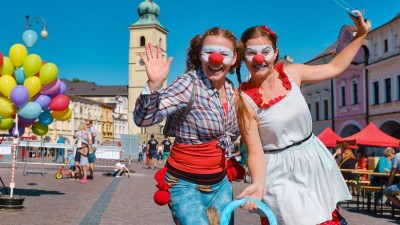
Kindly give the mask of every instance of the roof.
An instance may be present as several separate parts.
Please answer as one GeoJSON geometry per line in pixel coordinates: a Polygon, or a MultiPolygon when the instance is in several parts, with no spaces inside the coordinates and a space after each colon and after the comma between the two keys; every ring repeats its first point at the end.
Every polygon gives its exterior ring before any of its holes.
{"type": "Polygon", "coordinates": [[[329,127],[327,127],[317,136],[326,147],[336,147],[336,142],[339,138],[340,139],[342,138],[337,134],[329,127]]]}
{"type": "Polygon", "coordinates": [[[309,64],[310,62],[315,61],[319,59],[328,55],[336,53],[336,49],[338,45],[338,41],[337,39],[334,43],[329,46],[324,50],[316,56],[304,64],[309,64]]]}
{"type": "Polygon", "coordinates": [[[64,79],[61,80],[66,84],[67,88],[66,94],[73,96],[114,96],[118,95],[123,96],[128,96],[128,86],[126,85],[112,85],[108,86],[96,85],[95,83],[89,82],[74,82],[64,79]]]}
{"type": "Polygon", "coordinates": [[[337,141],[342,142],[348,142],[349,144],[362,145],[368,146],[389,147],[398,147],[400,143],[400,139],[397,139],[385,133],[378,128],[375,124],[371,122],[363,129],[357,133],[345,138],[340,139],[337,141]]]}

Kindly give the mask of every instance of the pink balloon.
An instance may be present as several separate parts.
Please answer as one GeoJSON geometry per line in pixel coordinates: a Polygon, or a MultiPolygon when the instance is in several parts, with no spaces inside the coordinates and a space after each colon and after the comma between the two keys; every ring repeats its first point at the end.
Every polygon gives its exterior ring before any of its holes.
{"type": "Polygon", "coordinates": [[[60,94],[52,99],[49,106],[49,109],[57,111],[62,111],[68,108],[70,101],[68,97],[66,95],[60,94]]]}
{"type": "Polygon", "coordinates": [[[41,92],[41,94],[49,95],[55,93],[60,90],[60,87],[61,83],[60,79],[56,78],[58,79],[56,79],[52,82],[51,83],[46,85],[42,87],[41,92]]]}

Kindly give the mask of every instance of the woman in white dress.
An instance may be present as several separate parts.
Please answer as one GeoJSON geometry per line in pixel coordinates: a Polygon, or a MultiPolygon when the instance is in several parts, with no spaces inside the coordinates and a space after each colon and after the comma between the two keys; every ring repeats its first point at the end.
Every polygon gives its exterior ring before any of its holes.
{"type": "MultiPolygon", "coordinates": [[[[351,17],[358,31],[351,42],[327,64],[313,66],[301,64],[291,64],[284,67],[282,63],[276,64],[278,57],[277,36],[272,30],[265,26],[251,27],[242,34],[241,42],[243,46],[243,60],[252,77],[240,86],[240,95],[238,103],[238,117],[241,133],[248,150],[248,166],[251,176],[251,184],[242,191],[237,197],[242,198],[246,196],[261,199],[271,208],[277,219],[279,225],[343,224],[344,220],[336,211],[337,202],[351,198],[346,185],[333,157],[323,144],[312,132],[312,120],[308,107],[299,87],[303,82],[315,82],[333,78],[343,72],[349,65],[361,46],[368,31],[368,27],[359,11],[354,11],[359,17],[351,17]]],[[[253,209],[257,207],[254,202],[248,201],[242,208],[253,209]]],[[[269,224],[264,217],[261,224],[269,224]]]]}

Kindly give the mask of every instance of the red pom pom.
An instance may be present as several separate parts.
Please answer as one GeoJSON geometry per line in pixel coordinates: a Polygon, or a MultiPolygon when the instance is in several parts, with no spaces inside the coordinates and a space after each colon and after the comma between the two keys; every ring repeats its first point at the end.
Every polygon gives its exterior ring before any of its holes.
{"type": "Polygon", "coordinates": [[[222,63],[224,58],[220,53],[213,52],[209,57],[209,62],[212,64],[218,64],[218,65],[222,63]]]}
{"type": "Polygon", "coordinates": [[[261,64],[263,63],[265,59],[264,55],[260,54],[256,54],[253,58],[253,62],[257,64],[261,64]]]}
{"type": "Polygon", "coordinates": [[[238,179],[243,179],[243,178],[245,174],[245,169],[237,162],[235,158],[230,158],[227,162],[227,175],[230,182],[231,180],[231,182],[238,179]]]}
{"type": "Polygon", "coordinates": [[[167,204],[170,200],[170,193],[167,191],[161,190],[157,190],[159,191],[156,191],[153,198],[155,203],[161,206],[167,204]]]}
{"type": "Polygon", "coordinates": [[[160,183],[156,184],[156,186],[159,190],[163,190],[168,191],[169,190],[169,186],[165,181],[164,183],[160,183]]]}

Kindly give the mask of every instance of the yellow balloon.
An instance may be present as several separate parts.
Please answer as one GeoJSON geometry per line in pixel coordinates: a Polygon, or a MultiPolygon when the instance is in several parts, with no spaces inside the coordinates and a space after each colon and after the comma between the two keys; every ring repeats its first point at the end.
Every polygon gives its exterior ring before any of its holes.
{"type": "Polygon", "coordinates": [[[25,80],[23,86],[28,90],[29,96],[30,98],[38,94],[42,87],[41,83],[39,78],[35,76],[33,76],[26,79],[25,80]]]}
{"type": "Polygon", "coordinates": [[[14,119],[10,117],[11,118],[4,118],[0,120],[0,130],[6,130],[10,129],[13,125],[14,123],[14,119]]]}
{"type": "Polygon", "coordinates": [[[28,52],[25,46],[21,44],[15,44],[10,48],[9,52],[9,56],[12,63],[15,67],[20,67],[24,62],[24,61],[28,54],[28,52]]]}
{"type": "Polygon", "coordinates": [[[6,97],[10,97],[12,89],[17,85],[17,84],[14,78],[10,75],[4,75],[0,77],[0,92],[6,97]]]}
{"type": "Polygon", "coordinates": [[[62,111],[52,111],[52,113],[51,113],[54,119],[61,121],[65,121],[71,118],[72,114],[72,111],[68,108],[62,111]]]}
{"type": "Polygon", "coordinates": [[[58,73],[58,69],[56,65],[52,63],[45,63],[47,64],[43,65],[40,71],[39,76],[42,85],[46,85],[49,84],[54,81],[57,77],[58,73]]]}
{"type": "Polygon", "coordinates": [[[9,58],[10,57],[3,57],[3,64],[1,68],[0,66],[0,74],[5,75],[12,75],[14,71],[15,68],[14,67],[9,58]]]}
{"type": "Polygon", "coordinates": [[[10,100],[4,97],[0,96],[0,116],[4,117],[2,118],[7,118],[14,114],[15,111],[12,102],[10,100]]]}
{"type": "Polygon", "coordinates": [[[38,73],[40,70],[42,66],[42,60],[40,56],[36,54],[31,54],[27,56],[23,64],[24,72],[25,76],[27,77],[31,77],[38,73]]]}

